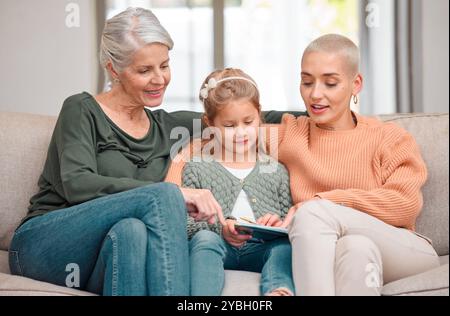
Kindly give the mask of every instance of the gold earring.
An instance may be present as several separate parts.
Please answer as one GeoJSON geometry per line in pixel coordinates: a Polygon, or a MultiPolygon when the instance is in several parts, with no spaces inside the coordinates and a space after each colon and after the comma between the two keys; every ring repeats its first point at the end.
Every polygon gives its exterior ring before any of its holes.
{"type": "Polygon", "coordinates": [[[113,82],[117,84],[118,83],[121,81],[117,78],[115,78],[114,77],[113,82]]]}
{"type": "Polygon", "coordinates": [[[357,105],[359,100],[358,101],[358,96],[357,95],[353,95],[353,101],[355,105],[357,105]]]}

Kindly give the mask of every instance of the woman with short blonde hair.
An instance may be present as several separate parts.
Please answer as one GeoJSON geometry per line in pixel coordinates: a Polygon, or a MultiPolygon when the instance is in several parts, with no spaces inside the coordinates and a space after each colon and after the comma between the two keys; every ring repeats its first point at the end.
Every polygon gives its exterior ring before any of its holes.
{"type": "Polygon", "coordinates": [[[421,189],[427,178],[426,167],[414,138],[406,131],[393,123],[386,123],[354,113],[350,107],[351,101],[357,103],[358,95],[362,89],[363,79],[359,71],[359,51],[356,45],[346,37],[330,34],[319,38],[309,45],[303,54],[300,91],[310,117],[295,118],[285,114],[280,128],[278,158],[289,170],[293,201],[298,204],[293,207],[284,225],[290,227],[289,235],[293,251],[293,273],[297,295],[379,295],[383,283],[390,282],[440,266],[438,257],[429,240],[414,232],[415,223],[423,204],[421,189]]]}

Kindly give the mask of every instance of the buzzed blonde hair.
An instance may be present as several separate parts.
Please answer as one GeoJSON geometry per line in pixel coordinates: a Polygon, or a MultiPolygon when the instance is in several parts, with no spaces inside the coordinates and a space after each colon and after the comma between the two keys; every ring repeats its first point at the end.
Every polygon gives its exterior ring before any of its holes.
{"type": "Polygon", "coordinates": [[[303,56],[309,53],[314,52],[320,52],[342,54],[346,61],[348,65],[351,75],[353,76],[359,73],[360,56],[360,52],[358,47],[353,41],[346,37],[341,35],[335,34],[328,34],[318,38],[309,44],[305,50],[303,56]]]}

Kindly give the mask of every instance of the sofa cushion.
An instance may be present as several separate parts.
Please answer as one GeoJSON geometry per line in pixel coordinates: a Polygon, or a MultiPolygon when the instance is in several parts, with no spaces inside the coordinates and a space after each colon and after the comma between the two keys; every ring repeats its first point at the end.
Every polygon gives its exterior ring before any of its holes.
{"type": "Polygon", "coordinates": [[[7,250],[14,231],[22,219],[27,213],[30,197],[38,191],[37,181],[43,169],[44,162],[53,129],[56,121],[55,117],[40,116],[40,115],[10,113],[0,112],[0,143],[2,147],[0,154],[0,201],[0,250],[7,250]]]}
{"type": "Polygon", "coordinates": [[[449,295],[449,265],[446,264],[432,270],[387,284],[382,288],[382,295],[397,296],[401,295],[404,296],[419,296],[442,295],[449,295]]]}
{"type": "MultiPolygon", "coordinates": [[[[38,295],[80,295],[79,291],[72,292],[74,290],[66,288],[52,285],[47,283],[34,281],[30,279],[20,277],[8,278],[7,275],[10,274],[8,259],[8,252],[0,250],[0,284],[5,280],[9,282],[10,286],[8,287],[0,285],[0,295],[15,295],[19,296],[38,295]],[[29,290],[28,290],[27,286],[31,286],[29,290]]],[[[240,271],[226,270],[225,273],[225,284],[222,295],[227,296],[259,296],[260,290],[260,273],[240,271]]],[[[88,295],[90,294],[83,291],[81,295],[88,295]]]]}
{"type": "Polygon", "coordinates": [[[0,273],[0,296],[91,296],[95,294],[87,292],[54,285],[53,284],[37,281],[27,278],[0,273]]]}
{"type": "Polygon", "coordinates": [[[433,245],[440,256],[449,254],[449,114],[404,114],[398,115],[381,116],[382,120],[395,122],[410,132],[415,138],[420,148],[428,170],[428,179],[423,188],[424,202],[424,206],[417,222],[416,228],[417,232],[429,237],[433,240],[433,245]]]}
{"type": "Polygon", "coordinates": [[[7,251],[0,250],[0,273],[10,274],[9,264],[8,253],[7,251]]]}
{"type": "Polygon", "coordinates": [[[226,270],[225,273],[225,281],[224,288],[222,292],[222,296],[260,296],[260,273],[248,272],[244,271],[226,270]]]}

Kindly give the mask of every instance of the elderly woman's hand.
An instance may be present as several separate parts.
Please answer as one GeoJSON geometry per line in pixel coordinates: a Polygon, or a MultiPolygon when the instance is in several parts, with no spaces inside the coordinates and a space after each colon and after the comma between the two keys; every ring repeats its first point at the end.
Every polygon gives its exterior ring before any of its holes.
{"type": "Polygon", "coordinates": [[[210,190],[202,189],[198,189],[180,188],[185,200],[187,209],[190,216],[194,218],[197,221],[206,221],[210,224],[214,224],[216,220],[214,216],[218,217],[219,221],[222,225],[226,225],[226,222],[223,216],[222,210],[219,204],[214,197],[210,190]]]}

